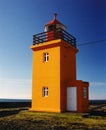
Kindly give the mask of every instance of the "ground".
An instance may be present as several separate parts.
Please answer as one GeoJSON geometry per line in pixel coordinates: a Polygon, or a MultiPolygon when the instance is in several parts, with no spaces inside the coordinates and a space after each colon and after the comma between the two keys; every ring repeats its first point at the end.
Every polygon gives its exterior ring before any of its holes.
{"type": "Polygon", "coordinates": [[[54,113],[36,112],[32,112],[28,111],[28,107],[23,106],[25,107],[15,108],[0,108],[0,130],[106,130],[106,104],[102,104],[98,105],[90,105],[89,110],[90,108],[90,112],[88,113],[81,114],[77,113],[72,113],[68,112],[64,113],[54,113]]]}

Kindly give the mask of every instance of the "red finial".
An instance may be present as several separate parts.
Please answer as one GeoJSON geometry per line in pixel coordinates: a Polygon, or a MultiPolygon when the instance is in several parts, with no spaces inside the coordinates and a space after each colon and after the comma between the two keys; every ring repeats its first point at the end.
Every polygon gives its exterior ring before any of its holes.
{"type": "Polygon", "coordinates": [[[57,13],[54,13],[54,20],[56,20],[57,13]]]}

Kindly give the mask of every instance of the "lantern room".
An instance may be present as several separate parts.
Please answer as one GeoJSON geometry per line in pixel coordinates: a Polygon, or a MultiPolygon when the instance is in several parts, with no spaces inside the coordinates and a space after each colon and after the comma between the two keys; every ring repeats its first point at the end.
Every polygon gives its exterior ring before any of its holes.
{"type": "Polygon", "coordinates": [[[60,37],[61,38],[65,37],[63,36],[65,35],[61,32],[66,30],[66,27],[60,22],[56,19],[57,14],[55,12],[54,17],[54,19],[49,22],[45,25],[45,30],[47,33],[46,39],[47,41],[50,40],[56,39],[60,37]]]}
{"type": "Polygon", "coordinates": [[[45,31],[51,31],[55,30],[59,28],[65,30],[66,30],[66,27],[60,22],[56,19],[57,14],[55,12],[54,15],[54,19],[49,22],[45,25],[45,31]]]}

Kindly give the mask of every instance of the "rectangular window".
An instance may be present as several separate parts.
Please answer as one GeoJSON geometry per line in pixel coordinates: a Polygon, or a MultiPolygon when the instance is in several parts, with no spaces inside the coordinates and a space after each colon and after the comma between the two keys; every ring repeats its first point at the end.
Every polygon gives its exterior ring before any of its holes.
{"type": "Polygon", "coordinates": [[[48,97],[48,87],[43,87],[43,97],[48,97]]]}
{"type": "Polygon", "coordinates": [[[83,89],[83,98],[87,98],[87,88],[85,86],[83,89]]]}
{"type": "Polygon", "coordinates": [[[48,62],[49,58],[49,53],[45,52],[44,54],[43,52],[43,60],[44,62],[48,62]]]}

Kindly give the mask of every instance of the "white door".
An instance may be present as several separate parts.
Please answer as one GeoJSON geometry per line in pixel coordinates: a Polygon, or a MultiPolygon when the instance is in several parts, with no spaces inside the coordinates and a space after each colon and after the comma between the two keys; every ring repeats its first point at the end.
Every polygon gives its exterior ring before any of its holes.
{"type": "Polygon", "coordinates": [[[75,87],[68,87],[67,90],[67,110],[70,111],[77,111],[77,88],[75,87]]]}

